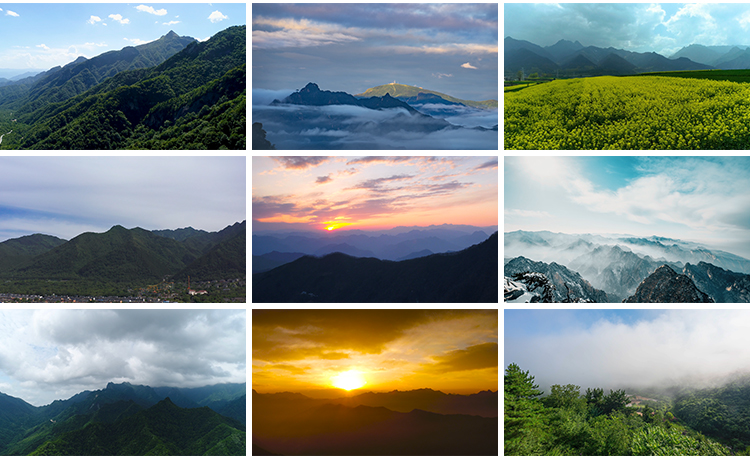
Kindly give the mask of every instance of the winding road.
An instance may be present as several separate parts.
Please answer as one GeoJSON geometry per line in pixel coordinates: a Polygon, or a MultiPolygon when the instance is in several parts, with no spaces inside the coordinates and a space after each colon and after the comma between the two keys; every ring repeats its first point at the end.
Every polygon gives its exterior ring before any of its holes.
{"type": "Polygon", "coordinates": [[[12,129],[11,131],[5,134],[0,135],[0,144],[2,144],[2,142],[4,135],[6,135],[12,133],[12,129]]]}

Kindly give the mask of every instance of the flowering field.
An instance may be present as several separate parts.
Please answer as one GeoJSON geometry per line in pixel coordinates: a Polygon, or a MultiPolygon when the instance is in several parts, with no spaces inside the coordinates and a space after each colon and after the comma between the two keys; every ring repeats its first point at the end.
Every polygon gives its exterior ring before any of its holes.
{"type": "Polygon", "coordinates": [[[560,80],[532,86],[520,91],[504,93],[504,149],[560,149],[564,150],[635,149],[750,149],[750,84],[702,79],[657,76],[615,77],[602,77],[560,80]]]}

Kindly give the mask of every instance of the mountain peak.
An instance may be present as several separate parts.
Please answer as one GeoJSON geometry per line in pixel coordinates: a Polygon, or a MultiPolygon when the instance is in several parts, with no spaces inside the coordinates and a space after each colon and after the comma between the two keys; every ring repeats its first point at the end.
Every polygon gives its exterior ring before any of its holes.
{"type": "Polygon", "coordinates": [[[665,264],[656,269],[653,274],[644,279],[638,287],[635,294],[625,300],[626,303],[663,303],[668,302],[675,303],[712,303],[713,301],[708,295],[698,289],[692,279],[685,275],[676,273],[672,268],[665,264]]]}
{"type": "Polygon", "coordinates": [[[315,83],[310,82],[299,92],[320,92],[319,86],[315,83]]]}

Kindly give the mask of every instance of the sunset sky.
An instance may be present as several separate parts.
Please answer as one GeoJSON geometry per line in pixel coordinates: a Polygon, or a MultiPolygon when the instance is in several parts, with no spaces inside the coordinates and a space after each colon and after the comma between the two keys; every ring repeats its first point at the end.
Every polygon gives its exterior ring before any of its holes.
{"type": "Polygon", "coordinates": [[[360,390],[373,391],[411,390],[422,388],[465,394],[486,390],[498,390],[498,310],[252,310],[252,388],[261,393],[288,391],[299,392],[309,396],[321,395],[333,389],[338,374],[355,371],[366,383],[360,390]]]}
{"type": "Polygon", "coordinates": [[[261,225],[263,229],[292,228],[324,231],[328,228],[342,228],[367,230],[388,229],[398,226],[424,226],[445,224],[487,226],[498,225],[498,157],[325,157],[252,157],[252,215],[255,231],[261,225]]]}

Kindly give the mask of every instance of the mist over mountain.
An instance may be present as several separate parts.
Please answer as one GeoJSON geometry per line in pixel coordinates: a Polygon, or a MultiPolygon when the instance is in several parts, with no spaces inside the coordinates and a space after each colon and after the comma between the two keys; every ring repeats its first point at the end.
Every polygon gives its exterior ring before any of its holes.
{"type": "Polygon", "coordinates": [[[311,399],[295,393],[263,394],[253,391],[253,446],[274,454],[386,455],[497,455],[497,392],[488,391],[466,396],[444,393],[427,389],[413,391],[395,391],[387,393],[369,393],[342,399],[311,399]],[[442,411],[449,411],[454,414],[438,414],[442,411]]]}
{"type": "MultiPolygon", "coordinates": [[[[664,265],[677,274],[685,275],[698,293],[693,293],[687,284],[677,289],[683,293],[678,298],[704,301],[706,296],[716,302],[729,302],[744,301],[747,296],[747,273],[750,269],[750,260],[724,251],[709,249],[702,245],[691,242],[654,236],[647,238],[624,236],[574,235],[542,231],[538,232],[515,231],[505,234],[504,241],[506,266],[514,257],[526,257],[531,260],[557,264],[556,270],[551,270],[542,265],[525,264],[525,270],[545,274],[556,287],[555,300],[561,301],[565,298],[566,284],[554,281],[553,271],[561,271],[561,265],[594,287],[607,293],[609,302],[619,302],[627,298],[640,299],[648,303],[647,298],[668,299],[667,292],[678,287],[664,281],[670,277],[657,276],[644,285],[645,280],[664,265]],[[642,287],[642,295],[636,295],[636,290],[642,287]],[[645,291],[652,292],[646,296],[645,291]]],[[[506,268],[506,276],[523,272],[512,265],[506,268]]],[[[581,283],[576,279],[575,284],[581,283]]]]}
{"type": "MultiPolygon", "coordinates": [[[[337,252],[320,257],[305,256],[266,272],[253,274],[253,302],[496,302],[498,289],[497,276],[498,236],[496,232],[482,242],[457,252],[441,253],[397,262],[372,258],[357,258],[337,252]]],[[[293,243],[305,238],[291,236],[283,242],[293,243]]],[[[268,248],[273,241],[257,239],[268,248]]],[[[256,243],[254,238],[253,245],[255,251],[256,243]]]]}
{"type": "MultiPolygon", "coordinates": [[[[405,149],[444,149],[457,148],[460,141],[464,149],[487,149],[496,148],[496,134],[493,141],[492,131],[497,124],[497,112],[483,102],[464,101],[431,91],[414,94],[410,91],[380,89],[387,85],[369,89],[356,97],[345,92],[321,90],[317,84],[311,82],[304,87],[280,99],[274,99],[270,105],[253,105],[254,120],[260,123],[265,134],[264,141],[259,138],[257,144],[275,145],[276,149],[405,149]]],[[[260,125],[257,132],[260,138],[261,130],[260,125]]]]}

